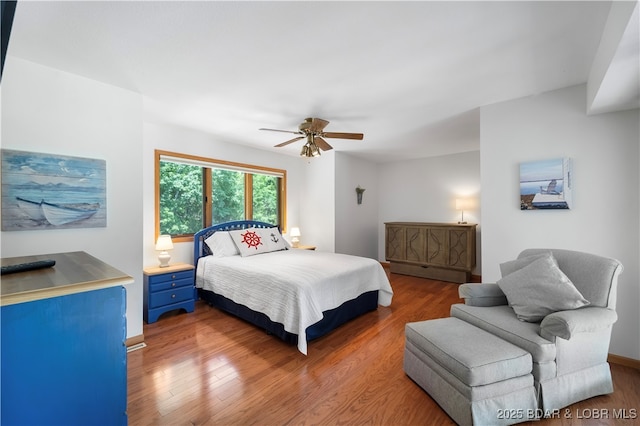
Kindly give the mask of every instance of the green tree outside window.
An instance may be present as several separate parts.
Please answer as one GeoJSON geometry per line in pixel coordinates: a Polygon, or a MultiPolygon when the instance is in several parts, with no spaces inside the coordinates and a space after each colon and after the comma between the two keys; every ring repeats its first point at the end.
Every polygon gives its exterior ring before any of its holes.
{"type": "MultiPolygon", "coordinates": [[[[168,234],[174,237],[189,237],[201,229],[216,223],[248,219],[256,220],[283,226],[283,213],[281,209],[285,204],[280,195],[286,186],[285,171],[262,168],[255,165],[255,170],[264,169],[268,173],[232,170],[238,166],[250,170],[253,166],[227,163],[215,168],[215,161],[211,160],[212,167],[207,167],[206,159],[185,156],[186,162],[162,160],[163,153],[159,153],[157,165],[158,169],[157,180],[159,198],[157,207],[158,229],[159,234],[168,234]],[[282,176],[273,175],[274,171],[282,176]]],[[[181,154],[165,153],[170,156],[180,158],[181,154]]]]}

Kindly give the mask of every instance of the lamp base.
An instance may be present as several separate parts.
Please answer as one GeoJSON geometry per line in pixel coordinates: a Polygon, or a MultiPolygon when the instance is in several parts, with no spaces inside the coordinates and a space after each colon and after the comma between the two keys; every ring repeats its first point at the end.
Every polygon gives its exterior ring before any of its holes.
{"type": "Polygon", "coordinates": [[[169,253],[165,251],[163,251],[159,254],[158,258],[160,263],[159,267],[167,267],[169,266],[169,262],[171,257],[169,253]]]}
{"type": "Polygon", "coordinates": [[[296,237],[292,237],[291,242],[293,248],[298,248],[299,246],[299,239],[296,237]]]}
{"type": "Polygon", "coordinates": [[[458,221],[458,224],[467,224],[467,222],[465,221],[458,221]]]}

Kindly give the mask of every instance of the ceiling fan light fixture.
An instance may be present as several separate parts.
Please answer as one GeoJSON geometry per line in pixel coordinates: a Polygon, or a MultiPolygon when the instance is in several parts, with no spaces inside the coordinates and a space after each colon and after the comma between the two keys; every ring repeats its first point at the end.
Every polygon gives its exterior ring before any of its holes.
{"type": "Polygon", "coordinates": [[[321,154],[321,152],[315,143],[312,142],[310,146],[311,154],[312,157],[319,157],[321,154]]]}
{"type": "Polygon", "coordinates": [[[312,158],[313,157],[317,157],[321,155],[321,152],[315,143],[311,142],[307,142],[302,148],[300,155],[302,157],[312,158]]]}

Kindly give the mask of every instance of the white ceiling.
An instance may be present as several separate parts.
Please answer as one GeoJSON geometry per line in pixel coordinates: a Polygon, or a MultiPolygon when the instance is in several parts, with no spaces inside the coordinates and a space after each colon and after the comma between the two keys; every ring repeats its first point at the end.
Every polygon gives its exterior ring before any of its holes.
{"type": "MultiPolygon", "coordinates": [[[[138,92],[144,96],[145,119],[203,130],[220,140],[298,155],[300,142],[281,149],[272,146],[294,136],[257,130],[262,127],[292,130],[306,117],[319,117],[330,121],[327,132],[364,132],[364,141],[329,139],[335,149],[380,162],[479,150],[479,106],[586,83],[608,18],[611,2],[506,2],[242,2],[238,1],[216,2],[130,2],[18,2],[7,54],[138,92]]],[[[629,50],[638,57],[638,40],[632,40],[629,50]]]]}

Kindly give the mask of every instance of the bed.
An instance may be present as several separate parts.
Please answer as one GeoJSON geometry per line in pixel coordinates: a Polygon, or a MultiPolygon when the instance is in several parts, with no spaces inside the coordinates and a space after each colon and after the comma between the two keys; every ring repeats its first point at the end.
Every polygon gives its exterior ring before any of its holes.
{"type": "Polygon", "coordinates": [[[350,320],[370,311],[376,310],[378,305],[387,306],[391,304],[393,292],[386,274],[379,262],[373,259],[342,254],[290,248],[277,227],[267,223],[255,221],[236,221],[219,224],[204,229],[194,234],[194,264],[196,268],[196,287],[201,298],[211,305],[241,318],[290,343],[295,344],[301,353],[307,355],[307,342],[324,335],[350,320]]]}

